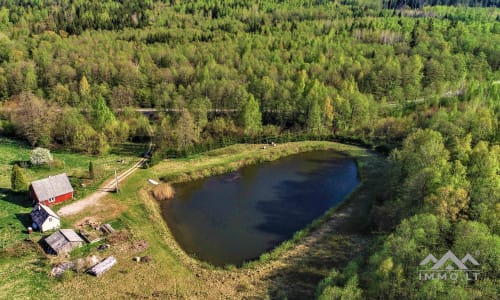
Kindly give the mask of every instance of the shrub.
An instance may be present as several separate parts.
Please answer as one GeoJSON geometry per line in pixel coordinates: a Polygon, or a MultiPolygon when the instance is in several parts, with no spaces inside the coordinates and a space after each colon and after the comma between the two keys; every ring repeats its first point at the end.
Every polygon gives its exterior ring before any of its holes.
{"type": "Polygon", "coordinates": [[[33,150],[32,150],[31,154],[30,161],[32,165],[42,165],[51,163],[53,161],[53,157],[49,150],[45,148],[42,148],[38,147],[33,150]]]}
{"type": "Polygon", "coordinates": [[[28,183],[25,175],[23,171],[18,165],[14,165],[11,176],[11,186],[13,191],[17,192],[26,191],[28,186],[28,183]]]}
{"type": "Polygon", "coordinates": [[[156,200],[161,201],[171,199],[174,197],[175,193],[174,189],[171,185],[166,183],[162,183],[154,188],[152,192],[153,195],[156,200]]]}

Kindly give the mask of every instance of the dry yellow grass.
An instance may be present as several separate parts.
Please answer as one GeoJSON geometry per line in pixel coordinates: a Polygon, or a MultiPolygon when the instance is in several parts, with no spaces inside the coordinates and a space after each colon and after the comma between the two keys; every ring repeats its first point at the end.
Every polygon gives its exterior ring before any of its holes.
{"type": "Polygon", "coordinates": [[[154,197],[157,201],[163,201],[171,199],[174,197],[175,193],[174,189],[170,184],[166,183],[161,183],[163,184],[160,184],[154,188],[153,187],[152,193],[154,197]]]}

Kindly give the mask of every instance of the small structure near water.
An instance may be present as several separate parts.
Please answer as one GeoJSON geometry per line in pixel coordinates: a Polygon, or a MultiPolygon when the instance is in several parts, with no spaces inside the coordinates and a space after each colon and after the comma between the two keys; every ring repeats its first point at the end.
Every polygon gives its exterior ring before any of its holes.
{"type": "Polygon", "coordinates": [[[88,270],[88,273],[98,277],[105,273],[106,272],[114,266],[117,262],[117,260],[112,256],[110,256],[99,263],[95,265],[95,266],[88,270]]]}
{"type": "Polygon", "coordinates": [[[148,182],[151,184],[157,186],[155,185],[159,185],[159,182],[155,180],[152,179],[148,179],[148,182]]]}
{"type": "Polygon", "coordinates": [[[69,253],[73,249],[83,246],[84,241],[74,230],[70,229],[61,229],[56,232],[45,239],[45,241],[49,247],[48,251],[56,255],[69,253]]]}

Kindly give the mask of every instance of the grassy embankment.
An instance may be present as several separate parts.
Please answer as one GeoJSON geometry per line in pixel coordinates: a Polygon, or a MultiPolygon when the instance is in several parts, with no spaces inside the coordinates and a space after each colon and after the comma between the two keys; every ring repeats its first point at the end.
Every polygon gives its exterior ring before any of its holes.
{"type": "MultiPolygon", "coordinates": [[[[149,169],[137,171],[121,185],[121,193],[104,198],[99,205],[65,221],[69,223],[74,223],[98,211],[102,221],[113,221],[123,227],[128,234],[126,239],[101,255],[114,254],[120,263],[106,275],[99,279],[79,274],[67,276],[61,281],[45,279],[44,274],[50,267],[50,260],[46,260],[40,253],[29,253],[18,261],[32,260],[34,262],[12,273],[5,273],[7,266],[12,265],[11,260],[0,263],[0,273],[7,274],[7,279],[0,288],[12,295],[29,295],[27,285],[40,281],[40,287],[49,286],[59,297],[86,298],[98,296],[108,298],[131,297],[187,297],[202,298],[239,297],[243,295],[261,296],[268,293],[269,285],[265,279],[259,277],[257,273],[270,266],[270,261],[277,261],[305,237],[320,227],[333,214],[333,209],[321,219],[269,254],[263,255],[260,262],[249,264],[246,268],[234,270],[214,269],[189,257],[178,247],[163,220],[157,203],[150,195],[147,179],[151,178],[179,182],[235,170],[244,165],[272,160],[295,153],[318,149],[330,149],[344,152],[356,158],[361,172],[362,182],[366,172],[376,157],[368,151],[356,147],[326,142],[301,142],[280,145],[263,150],[260,145],[237,145],[194,156],[186,159],[166,160],[149,169]],[[147,264],[137,264],[131,258],[138,255],[150,255],[154,262],[147,264]],[[136,246],[143,240],[147,241],[149,247],[145,250],[136,246]],[[120,207],[118,212],[106,208],[120,207]],[[20,292],[11,293],[15,287],[20,292]]],[[[88,249],[85,253],[95,253],[94,249],[88,249]]]]}

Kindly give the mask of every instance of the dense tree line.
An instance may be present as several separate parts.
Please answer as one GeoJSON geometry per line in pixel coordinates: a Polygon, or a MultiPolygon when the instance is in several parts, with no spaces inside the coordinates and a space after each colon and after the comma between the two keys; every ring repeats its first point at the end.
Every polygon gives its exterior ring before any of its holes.
{"type": "Polygon", "coordinates": [[[425,6],[429,5],[433,6],[440,5],[468,6],[477,7],[483,6],[484,7],[500,7],[500,1],[496,0],[382,0],[384,7],[391,8],[422,8],[425,6]]]}
{"type": "MultiPolygon", "coordinates": [[[[218,142],[224,137],[240,140],[247,135],[275,135],[283,131],[306,131],[313,134],[329,134],[397,143],[419,124],[412,112],[411,101],[423,99],[426,106],[438,103],[441,96],[451,97],[446,100],[459,108],[470,100],[454,96],[474,87],[475,81],[493,100],[499,94],[492,84],[500,67],[499,37],[500,27],[489,10],[443,7],[432,9],[430,16],[407,15],[400,11],[371,8],[365,11],[354,4],[347,6],[332,2],[324,4],[298,1],[254,3],[250,1],[192,1],[169,4],[132,1],[116,6],[147,7],[150,26],[119,26],[121,31],[92,30],[109,28],[91,20],[96,27],[80,26],[81,30],[69,32],[50,20],[58,14],[49,11],[72,11],[64,5],[75,6],[75,11],[96,14],[92,7],[76,9],[79,5],[111,5],[112,1],[90,2],[73,1],[51,6],[42,1],[29,1],[17,6],[8,1],[0,11],[0,96],[4,109],[1,131],[22,137],[35,146],[57,145],[76,151],[95,153],[106,151],[109,145],[131,140],[140,140],[154,135],[162,149],[189,148],[199,144],[218,142]],[[130,107],[150,107],[177,111],[177,113],[161,114],[153,124],[130,107]],[[38,22],[56,24],[55,27],[33,27],[38,22]],[[207,13],[214,7],[225,12],[207,13]],[[178,137],[181,132],[191,137],[178,137]]],[[[477,118],[495,119],[497,110],[483,109],[464,112],[470,121],[467,126],[481,126],[477,118]]],[[[63,27],[74,23],[62,20],[63,27]]]]}
{"type": "Polygon", "coordinates": [[[45,0],[24,0],[20,1],[6,0],[0,0],[0,7],[4,8],[3,14],[6,14],[11,22],[17,24],[29,23],[31,31],[36,33],[40,33],[46,30],[57,31],[62,30],[70,34],[79,34],[88,29],[102,29],[113,30],[122,29],[126,27],[142,27],[148,24],[151,12],[153,1],[149,0],[121,1],[108,0],[100,1],[71,1],[65,0],[56,2],[45,0]]]}

